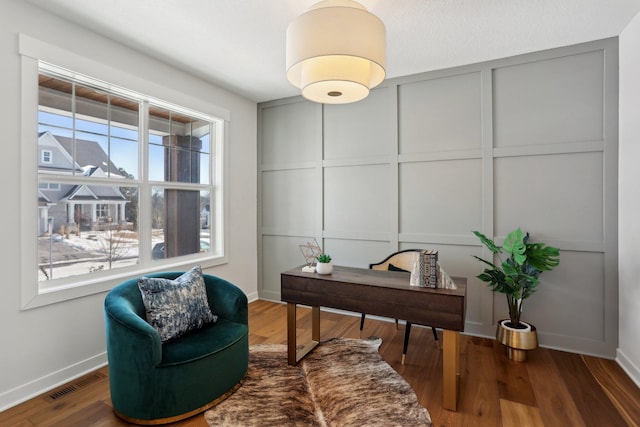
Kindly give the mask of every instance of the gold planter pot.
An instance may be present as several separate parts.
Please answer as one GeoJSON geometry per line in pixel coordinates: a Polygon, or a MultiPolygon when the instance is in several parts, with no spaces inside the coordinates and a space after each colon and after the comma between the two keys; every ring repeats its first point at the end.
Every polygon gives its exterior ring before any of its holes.
{"type": "Polygon", "coordinates": [[[502,322],[509,321],[509,319],[504,319],[497,322],[496,339],[501,343],[507,347],[507,355],[509,359],[520,362],[527,360],[527,350],[531,350],[537,348],[538,346],[536,327],[528,323],[522,322],[530,326],[531,330],[521,330],[504,327],[502,322]]]}

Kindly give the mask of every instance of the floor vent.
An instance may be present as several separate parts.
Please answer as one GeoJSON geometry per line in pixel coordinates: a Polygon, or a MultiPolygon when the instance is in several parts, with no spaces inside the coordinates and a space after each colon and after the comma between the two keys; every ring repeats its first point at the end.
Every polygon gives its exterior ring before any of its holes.
{"type": "Polygon", "coordinates": [[[96,382],[105,378],[107,376],[101,372],[95,372],[79,378],[56,389],[45,395],[46,400],[52,402],[64,397],[96,382]]]}
{"type": "Polygon", "coordinates": [[[72,385],[68,385],[54,391],[47,396],[51,400],[55,400],[65,396],[76,391],[77,389],[78,388],[72,385]]]}

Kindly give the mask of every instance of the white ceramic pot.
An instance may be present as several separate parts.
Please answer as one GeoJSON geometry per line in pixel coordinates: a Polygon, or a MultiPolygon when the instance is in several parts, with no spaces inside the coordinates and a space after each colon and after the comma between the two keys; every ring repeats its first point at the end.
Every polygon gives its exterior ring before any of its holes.
{"type": "Polygon", "coordinates": [[[325,275],[327,274],[331,274],[333,270],[333,264],[331,263],[322,263],[318,262],[316,265],[316,273],[325,275]]]}
{"type": "Polygon", "coordinates": [[[504,319],[499,322],[500,326],[508,330],[516,332],[530,332],[532,328],[530,324],[526,323],[527,322],[520,321],[520,324],[524,326],[521,328],[514,328],[508,325],[508,322],[510,325],[510,319],[504,319]]]}

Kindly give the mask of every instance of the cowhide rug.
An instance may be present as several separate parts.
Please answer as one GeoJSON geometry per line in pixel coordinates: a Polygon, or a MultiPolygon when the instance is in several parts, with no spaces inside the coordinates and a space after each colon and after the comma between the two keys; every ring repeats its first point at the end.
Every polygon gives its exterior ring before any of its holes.
{"type": "Polygon", "coordinates": [[[415,393],[410,386],[379,354],[378,349],[382,342],[380,338],[372,338],[364,340],[335,338],[321,343],[295,367],[287,364],[286,345],[251,345],[248,371],[241,385],[233,395],[204,413],[209,426],[247,427],[256,426],[319,426],[323,427],[364,426],[432,426],[429,412],[418,403],[415,393]]]}

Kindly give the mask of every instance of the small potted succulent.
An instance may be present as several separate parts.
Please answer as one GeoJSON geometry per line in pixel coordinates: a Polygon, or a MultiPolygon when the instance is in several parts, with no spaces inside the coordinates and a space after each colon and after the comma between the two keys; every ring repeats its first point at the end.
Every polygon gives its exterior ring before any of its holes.
{"type": "Polygon", "coordinates": [[[322,253],[317,256],[316,271],[319,274],[331,274],[333,270],[333,266],[331,262],[332,258],[328,254],[322,253]]]}

